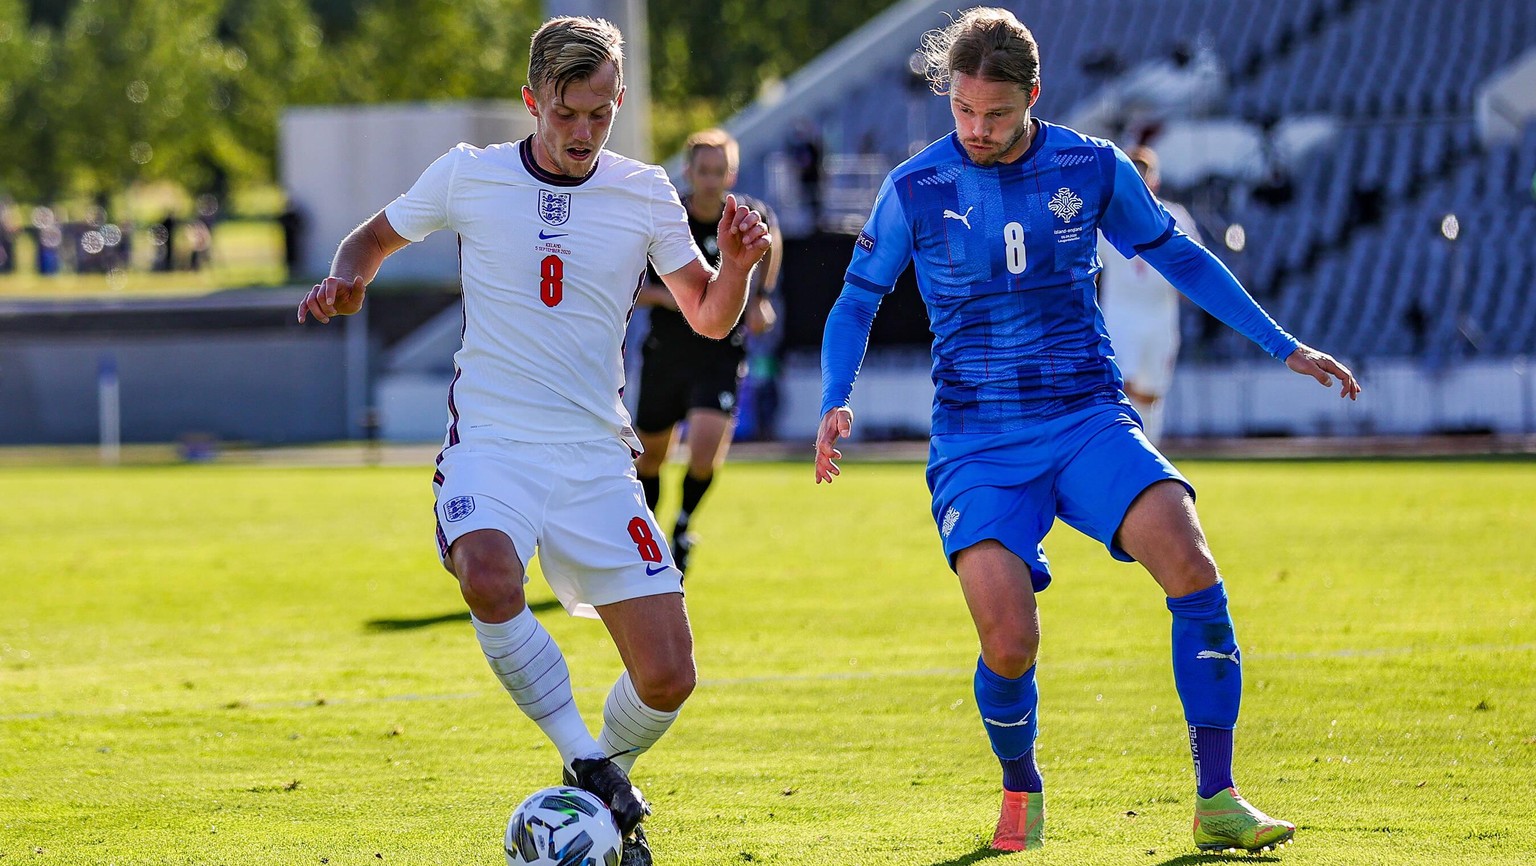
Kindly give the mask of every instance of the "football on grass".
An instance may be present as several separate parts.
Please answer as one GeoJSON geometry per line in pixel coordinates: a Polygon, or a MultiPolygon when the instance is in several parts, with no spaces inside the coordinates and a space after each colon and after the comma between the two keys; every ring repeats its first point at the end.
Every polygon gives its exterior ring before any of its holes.
{"type": "Polygon", "coordinates": [[[504,847],[508,866],[618,866],[622,841],[609,809],[591,793],[578,788],[559,786],[540,790],[526,798],[512,813],[506,829],[504,847]]]}

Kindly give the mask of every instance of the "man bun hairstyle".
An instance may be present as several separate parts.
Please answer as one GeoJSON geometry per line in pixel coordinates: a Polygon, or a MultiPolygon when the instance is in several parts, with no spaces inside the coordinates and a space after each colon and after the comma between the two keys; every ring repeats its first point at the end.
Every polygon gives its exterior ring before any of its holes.
{"type": "Polygon", "coordinates": [[[1028,92],[1040,83],[1040,61],[1038,45],[1029,29],[1008,10],[994,7],[973,7],[945,27],[926,32],[920,42],[919,53],[926,62],[926,76],[934,93],[943,95],[948,92],[952,74],[956,73],[996,81],[1012,82],[1028,92]]]}
{"type": "Polygon", "coordinates": [[[623,87],[623,37],[618,28],[606,19],[567,16],[553,18],[543,24],[532,36],[528,72],[528,85],[538,94],[546,84],[552,85],[555,96],[562,97],[568,84],[589,78],[606,62],[612,62],[616,72],[616,86],[623,87]]]}

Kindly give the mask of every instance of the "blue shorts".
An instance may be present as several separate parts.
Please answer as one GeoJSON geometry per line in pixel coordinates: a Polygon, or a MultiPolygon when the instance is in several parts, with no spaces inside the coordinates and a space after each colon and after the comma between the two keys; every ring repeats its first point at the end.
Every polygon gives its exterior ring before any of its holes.
{"type": "Polygon", "coordinates": [[[1163,480],[1176,480],[1194,495],[1192,485],[1148,442],[1132,409],[1118,404],[1101,404],[1023,429],[995,434],[949,434],[932,436],[927,474],[933,512],[952,569],[959,551],[985,540],[997,540],[1029,565],[1035,592],[1043,590],[1052,579],[1041,543],[1056,517],[1105,545],[1114,559],[1133,561],[1113,539],[1134,499],[1149,486],[1163,480]]]}

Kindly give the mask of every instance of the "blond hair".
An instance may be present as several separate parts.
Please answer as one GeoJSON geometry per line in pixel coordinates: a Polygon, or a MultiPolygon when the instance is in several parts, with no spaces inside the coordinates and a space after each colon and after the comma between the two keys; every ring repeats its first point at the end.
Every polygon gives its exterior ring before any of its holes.
{"type": "Polygon", "coordinates": [[[928,31],[922,37],[918,50],[926,65],[926,76],[934,93],[947,94],[952,73],[958,73],[990,80],[1016,83],[1027,92],[1038,86],[1040,79],[1039,48],[1031,32],[1009,10],[991,7],[973,7],[945,27],[928,31]]]}
{"type": "Polygon", "coordinates": [[[686,162],[691,165],[697,150],[704,148],[717,148],[723,151],[727,164],[727,171],[732,172],[737,170],[739,162],[739,145],[736,139],[724,130],[719,128],[711,128],[697,131],[689,135],[685,141],[686,162]]]}
{"type": "Polygon", "coordinates": [[[567,16],[553,18],[543,24],[532,37],[528,70],[528,85],[538,94],[546,84],[552,85],[555,95],[562,96],[569,83],[588,79],[606,62],[611,62],[615,67],[617,88],[623,85],[623,37],[618,28],[606,19],[567,16]]]}

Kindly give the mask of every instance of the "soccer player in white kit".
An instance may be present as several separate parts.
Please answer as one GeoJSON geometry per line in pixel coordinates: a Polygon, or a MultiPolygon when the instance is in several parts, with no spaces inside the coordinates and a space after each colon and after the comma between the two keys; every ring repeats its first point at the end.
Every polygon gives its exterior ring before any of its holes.
{"type": "Polygon", "coordinates": [[[298,320],[356,313],[386,256],[438,229],[453,230],[460,238],[464,313],[463,338],[447,400],[450,420],[435,475],[437,539],[444,566],[458,579],[484,654],[507,692],[559,749],[567,781],[588,789],[607,803],[626,838],[622,864],[649,864],[652,858],[639,824],[650,808],[627,777],[634,760],[666,732],[697,681],[679,572],[638,484],[632,460],[640,446],[621,398],[623,336],[647,262],[661,275],[691,326],[708,337],[725,337],[743,313],[751,271],[771,244],[759,214],[728,200],[718,226],[719,272],[707,265],[691,236],[684,208],[663,170],[602,149],[623,99],[622,38],[617,28],[605,20],[564,16],[547,21],[533,36],[524,102],[537,124],[529,139],[480,148],[461,143],[427,168],[412,188],[347,236],[336,253],[329,276],[304,297],[298,320]],[[528,564],[536,549],[549,584],[568,611],[601,617],[626,667],[606,699],[602,732],[594,740],[576,708],[564,655],[526,605],[523,587],[528,564]]]}
{"type": "MultiPolygon", "coordinates": [[[[1139,257],[1127,261],[1101,234],[1097,248],[1103,265],[1099,278],[1099,302],[1124,382],[1124,389],[1141,418],[1147,438],[1154,442],[1160,440],[1163,425],[1164,399],[1170,387],[1180,345],[1180,294],[1174,285],[1139,257]]],[[[1153,149],[1140,145],[1127,153],[1152,192],[1156,195],[1160,184],[1157,157],[1153,149]]],[[[1194,221],[1185,209],[1175,203],[1161,201],[1181,230],[1198,242],[1202,241],[1194,221]]]]}

